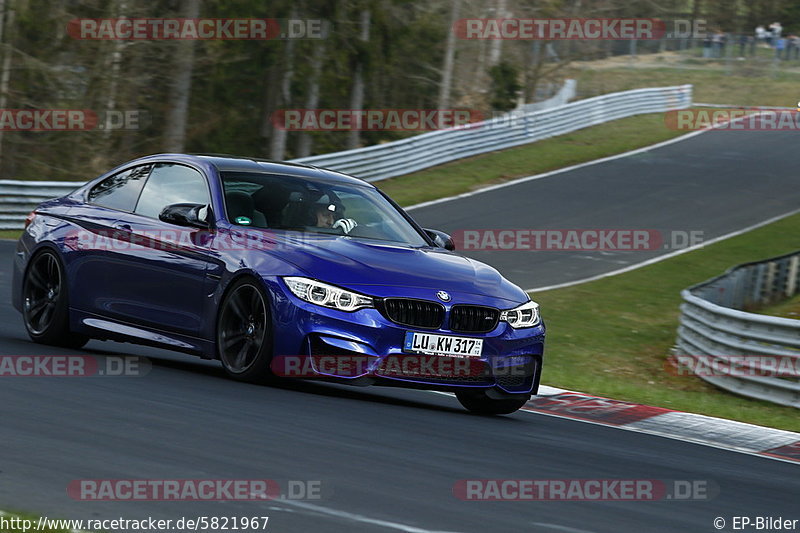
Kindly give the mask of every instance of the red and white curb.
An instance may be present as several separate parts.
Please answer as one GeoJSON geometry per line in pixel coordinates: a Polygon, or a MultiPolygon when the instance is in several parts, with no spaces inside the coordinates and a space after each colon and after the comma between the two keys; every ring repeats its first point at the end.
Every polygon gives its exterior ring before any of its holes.
{"type": "Polygon", "coordinates": [[[606,398],[540,385],[539,394],[531,399],[521,410],[577,420],[676,439],[800,464],[800,433],[770,428],[746,423],[606,398]]]}

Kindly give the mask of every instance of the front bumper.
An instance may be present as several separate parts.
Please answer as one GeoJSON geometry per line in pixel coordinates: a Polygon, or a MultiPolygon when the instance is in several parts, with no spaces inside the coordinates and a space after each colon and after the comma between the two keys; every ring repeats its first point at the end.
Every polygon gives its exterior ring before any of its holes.
{"type": "MultiPolygon", "coordinates": [[[[513,329],[502,321],[488,333],[462,333],[442,328],[434,330],[402,326],[391,321],[375,309],[364,309],[350,313],[313,305],[297,298],[288,291],[278,278],[267,283],[273,295],[274,344],[272,370],[275,374],[287,377],[329,379],[363,385],[376,384],[453,391],[469,388],[491,389],[510,394],[525,394],[536,393],[541,372],[545,333],[543,322],[532,328],[513,329]],[[412,354],[403,350],[407,331],[483,339],[482,354],[476,357],[412,354]]],[[[498,304],[497,300],[473,295],[454,295],[453,301],[445,305],[447,314],[452,305],[461,303],[511,307],[507,302],[498,304]]],[[[416,297],[412,290],[397,291],[396,297],[416,297]]]]}

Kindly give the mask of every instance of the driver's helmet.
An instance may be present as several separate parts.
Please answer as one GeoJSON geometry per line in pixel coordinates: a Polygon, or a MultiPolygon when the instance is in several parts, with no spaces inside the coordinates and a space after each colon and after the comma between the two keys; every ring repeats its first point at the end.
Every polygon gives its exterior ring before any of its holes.
{"type": "Polygon", "coordinates": [[[334,221],[344,217],[344,207],[338,197],[332,193],[322,193],[312,204],[312,210],[316,221],[316,214],[322,210],[329,213],[333,213],[334,221]]]}

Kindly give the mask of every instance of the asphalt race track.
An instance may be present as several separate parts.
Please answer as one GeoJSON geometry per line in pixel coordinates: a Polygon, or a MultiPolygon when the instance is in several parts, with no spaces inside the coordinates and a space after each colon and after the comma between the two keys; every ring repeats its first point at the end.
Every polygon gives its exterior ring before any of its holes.
{"type": "Polygon", "coordinates": [[[451,201],[413,210],[412,215],[424,226],[454,233],[460,230],[516,230],[623,229],[665,232],[664,245],[669,247],[643,251],[535,251],[525,250],[465,251],[466,255],[491,264],[513,281],[526,289],[549,286],[582,279],[629,266],[672,251],[673,245],[682,246],[684,233],[701,231],[703,240],[709,240],[800,208],[800,190],[797,165],[793,155],[797,140],[787,132],[747,131],[711,131],[660,148],[451,201]]]}
{"type": "MultiPolygon", "coordinates": [[[[591,533],[712,532],[715,517],[725,518],[729,532],[733,515],[795,518],[800,469],[794,464],[627,431],[525,412],[490,418],[468,415],[452,397],[432,393],[378,388],[362,389],[315,383],[294,383],[281,387],[262,387],[230,382],[216,363],[155,349],[93,341],[81,352],[50,348],[29,343],[19,315],[10,307],[10,266],[14,243],[0,243],[0,355],[80,354],[149,356],[154,366],[145,377],[3,378],[0,384],[0,508],[62,518],[177,518],[204,516],[270,516],[267,532],[364,532],[401,531],[591,533]],[[454,496],[453,487],[463,479],[600,479],[697,480],[713,487],[711,499],[690,501],[542,502],[462,501],[454,496]],[[322,489],[319,499],[228,502],[77,501],[67,494],[67,485],[77,479],[273,479],[283,487],[291,481],[319,481],[322,489]]],[[[415,211],[425,225],[450,230],[462,228],[630,228],[702,230],[709,239],[796,209],[799,198],[791,133],[713,132],[643,154],[415,211]]],[[[492,255],[490,262],[527,287],[541,286],[589,276],[647,258],[649,254],[631,252],[591,257],[555,252],[503,252],[492,255]]]]}

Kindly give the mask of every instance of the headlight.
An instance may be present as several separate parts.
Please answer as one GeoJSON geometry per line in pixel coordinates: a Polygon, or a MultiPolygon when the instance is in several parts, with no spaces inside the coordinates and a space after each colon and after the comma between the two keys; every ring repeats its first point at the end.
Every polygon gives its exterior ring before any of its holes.
{"type": "Polygon", "coordinates": [[[519,328],[532,327],[538,324],[540,320],[539,311],[539,305],[532,300],[513,309],[502,311],[500,315],[500,320],[508,323],[513,328],[519,328]]]}
{"type": "Polygon", "coordinates": [[[364,308],[373,307],[373,301],[371,297],[339,288],[331,285],[307,278],[299,277],[284,277],[284,281],[292,293],[300,299],[313,304],[349,312],[364,308]]]}

